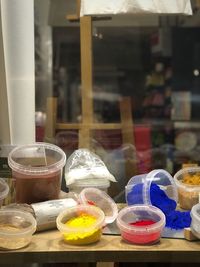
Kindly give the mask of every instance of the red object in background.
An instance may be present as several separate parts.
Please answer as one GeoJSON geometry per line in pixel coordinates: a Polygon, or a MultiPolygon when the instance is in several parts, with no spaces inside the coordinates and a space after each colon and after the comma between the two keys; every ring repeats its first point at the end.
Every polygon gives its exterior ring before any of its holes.
{"type": "Polygon", "coordinates": [[[135,144],[138,151],[142,151],[151,149],[151,128],[148,126],[138,125],[140,126],[135,126],[134,131],[135,144]]]}
{"type": "Polygon", "coordinates": [[[140,228],[140,227],[144,227],[144,232],[142,233],[138,233],[133,231],[133,233],[122,232],[122,234],[121,234],[124,239],[132,243],[139,244],[152,244],[158,241],[159,241],[160,237],[160,231],[154,232],[147,232],[145,226],[149,226],[154,224],[156,222],[152,220],[142,220],[137,222],[129,223],[129,225],[131,225],[136,226],[140,228]]]}
{"type": "Polygon", "coordinates": [[[152,153],[151,146],[152,148],[151,135],[151,130],[150,126],[142,125],[137,125],[139,126],[135,126],[134,131],[135,146],[137,151],[137,159],[138,164],[137,165],[138,173],[146,173],[150,171],[151,169],[152,153]]]}

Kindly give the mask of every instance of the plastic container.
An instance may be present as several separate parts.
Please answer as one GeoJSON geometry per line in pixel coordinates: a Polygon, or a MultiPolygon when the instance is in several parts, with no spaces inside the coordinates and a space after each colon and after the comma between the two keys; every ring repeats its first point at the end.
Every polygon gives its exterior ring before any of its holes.
{"type": "Polygon", "coordinates": [[[76,182],[70,185],[68,185],[69,191],[74,192],[78,194],[85,188],[96,188],[101,190],[105,192],[107,192],[110,185],[110,181],[105,179],[97,178],[99,179],[95,179],[89,178],[91,179],[84,179],[76,180],[76,182]]]}
{"type": "Polygon", "coordinates": [[[200,203],[199,203],[195,205],[194,205],[191,210],[191,216],[192,220],[191,225],[190,227],[193,234],[200,239],[200,203]]]}
{"type": "Polygon", "coordinates": [[[195,185],[183,183],[183,180],[186,175],[188,175],[191,177],[195,175],[199,176],[200,178],[200,167],[188,167],[180,170],[174,175],[174,179],[177,187],[178,192],[178,196],[179,204],[182,209],[188,210],[192,209],[193,206],[199,202],[200,184],[199,185],[195,185]]]}
{"type": "Polygon", "coordinates": [[[163,212],[159,209],[153,206],[141,205],[134,205],[132,206],[123,208],[119,213],[117,219],[117,225],[119,228],[121,233],[121,237],[126,241],[130,243],[137,244],[145,245],[149,244],[153,244],[159,241],[161,236],[162,231],[165,225],[165,216],[163,212]],[[142,226],[134,225],[132,224],[139,222],[143,222],[145,221],[153,221],[154,223],[150,225],[146,225],[142,226]]]}
{"type": "Polygon", "coordinates": [[[0,179],[0,208],[2,205],[4,200],[7,196],[9,192],[9,187],[7,183],[1,178],[0,179]]]}
{"type": "Polygon", "coordinates": [[[151,205],[152,205],[150,195],[150,189],[152,184],[155,184],[159,186],[159,188],[163,190],[170,199],[172,199],[177,202],[178,201],[178,197],[177,190],[173,177],[166,171],[162,169],[158,169],[152,171],[147,174],[143,174],[135,176],[132,177],[125,188],[126,201],[128,205],[142,204],[151,205]]]}
{"type": "Polygon", "coordinates": [[[26,246],[31,242],[32,236],[36,229],[36,221],[32,215],[30,213],[17,210],[10,210],[2,209],[0,212],[0,250],[9,250],[18,249],[26,246]]]}
{"type": "Polygon", "coordinates": [[[84,204],[88,204],[96,206],[100,208],[104,212],[105,216],[105,224],[109,224],[113,222],[117,218],[118,212],[117,204],[114,201],[108,194],[98,189],[94,188],[84,188],[79,195],[79,199],[80,203],[84,204]]]}
{"type": "Polygon", "coordinates": [[[102,228],[105,222],[105,217],[104,213],[100,208],[90,205],[81,205],[67,209],[59,214],[56,221],[57,225],[57,227],[62,234],[63,236],[63,240],[67,243],[75,245],[85,245],[93,243],[99,241],[101,237],[102,233],[102,228]],[[76,225],[72,226],[66,225],[73,219],[75,219],[80,220],[81,216],[87,216],[91,217],[95,219],[90,225],[87,225],[83,223],[76,223],[76,225]]]}
{"type": "Polygon", "coordinates": [[[54,145],[46,143],[34,143],[36,144],[25,145],[17,147],[10,152],[8,158],[8,163],[12,170],[12,176],[15,180],[16,202],[19,203],[28,203],[28,204],[50,200],[59,198],[61,184],[62,172],[64,166],[66,162],[66,157],[64,152],[58,147],[54,145]]]}

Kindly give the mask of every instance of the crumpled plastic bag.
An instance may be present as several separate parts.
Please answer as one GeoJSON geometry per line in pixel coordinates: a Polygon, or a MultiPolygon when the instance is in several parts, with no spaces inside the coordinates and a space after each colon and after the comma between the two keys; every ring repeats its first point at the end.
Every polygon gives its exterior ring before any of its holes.
{"type": "Polygon", "coordinates": [[[113,182],[117,182],[114,176],[109,172],[106,166],[99,156],[87,149],[77,149],[68,159],[65,168],[65,177],[66,185],[74,184],[73,183],[77,181],[75,180],[88,179],[92,178],[91,179],[97,178],[105,179],[109,180],[113,182]]]}
{"type": "Polygon", "coordinates": [[[103,15],[126,14],[142,14],[146,13],[165,14],[177,14],[192,15],[192,10],[190,0],[108,0],[81,0],[81,9],[80,16],[89,15],[103,15]]]}

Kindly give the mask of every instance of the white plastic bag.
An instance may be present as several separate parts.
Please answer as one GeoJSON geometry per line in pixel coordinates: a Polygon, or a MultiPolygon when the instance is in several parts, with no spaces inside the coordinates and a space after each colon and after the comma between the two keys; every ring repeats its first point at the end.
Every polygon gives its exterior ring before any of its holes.
{"type": "Polygon", "coordinates": [[[71,184],[72,184],[78,180],[99,178],[109,180],[115,182],[116,182],[115,178],[108,170],[104,163],[100,158],[100,157],[95,154],[87,149],[78,149],[68,158],[65,169],[65,178],[66,184],[67,186],[71,184]]]}
{"type": "Polygon", "coordinates": [[[177,14],[192,15],[192,10],[190,0],[108,0],[81,0],[81,16],[88,15],[108,15],[132,13],[135,14],[153,13],[162,14],[177,14]]]}

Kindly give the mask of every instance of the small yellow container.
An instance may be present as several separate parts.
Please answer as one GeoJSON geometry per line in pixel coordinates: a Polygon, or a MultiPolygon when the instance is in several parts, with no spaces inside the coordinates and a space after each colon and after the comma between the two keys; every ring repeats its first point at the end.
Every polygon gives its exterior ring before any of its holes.
{"type": "Polygon", "coordinates": [[[178,198],[179,204],[181,208],[187,210],[191,210],[193,206],[197,204],[199,201],[200,188],[200,184],[197,184],[198,180],[200,181],[200,167],[188,167],[180,170],[174,175],[174,179],[177,187],[178,193],[178,198]],[[187,183],[183,181],[188,181],[188,183],[187,183]]]}
{"type": "Polygon", "coordinates": [[[66,243],[76,245],[85,245],[93,243],[99,241],[101,237],[102,233],[102,228],[104,224],[105,219],[105,215],[103,211],[99,208],[94,206],[88,205],[80,205],[67,209],[59,214],[56,221],[58,230],[62,233],[63,239],[66,243]]]}

